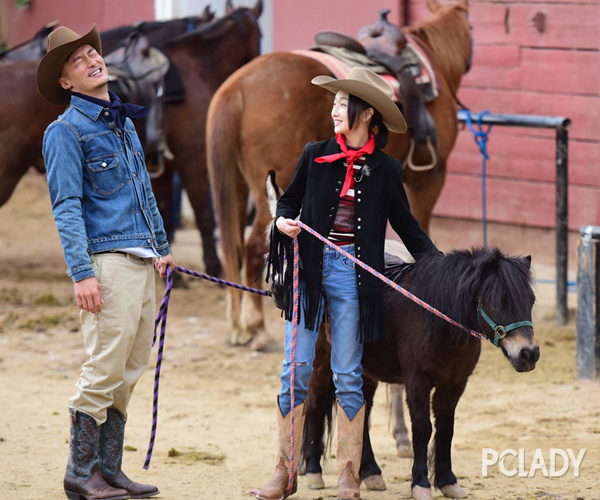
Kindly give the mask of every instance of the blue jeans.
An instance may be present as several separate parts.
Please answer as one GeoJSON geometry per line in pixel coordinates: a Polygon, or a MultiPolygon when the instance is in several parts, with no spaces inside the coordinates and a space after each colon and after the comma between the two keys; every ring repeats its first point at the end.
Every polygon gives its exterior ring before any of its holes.
{"type": "MultiPolygon", "coordinates": [[[[332,344],[331,365],[337,398],[349,418],[352,420],[363,404],[362,381],[362,363],[363,343],[358,339],[359,305],[355,266],[353,262],[325,245],[323,255],[323,276],[321,290],[322,306],[326,301],[329,306],[331,319],[331,340],[332,344]]],[[[312,371],[315,354],[315,346],[323,314],[315,320],[314,330],[305,329],[302,319],[298,326],[295,356],[295,406],[301,403],[307,398],[309,381],[312,371]]],[[[287,415],[291,408],[290,386],[292,333],[293,325],[291,321],[286,321],[285,358],[281,375],[282,384],[279,402],[282,415],[287,415]]],[[[354,245],[343,246],[342,248],[354,256],[354,245]]]]}

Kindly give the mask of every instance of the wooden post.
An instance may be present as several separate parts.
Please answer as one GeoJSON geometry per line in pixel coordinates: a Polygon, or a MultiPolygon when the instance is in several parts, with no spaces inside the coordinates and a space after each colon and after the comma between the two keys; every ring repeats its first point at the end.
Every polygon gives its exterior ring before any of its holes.
{"type": "Polygon", "coordinates": [[[600,277],[600,227],[586,226],[581,229],[581,236],[578,246],[578,268],[577,279],[578,301],[576,325],[577,335],[577,360],[578,378],[585,379],[593,379],[600,375],[600,309],[599,305],[600,295],[599,291],[600,277]]]}

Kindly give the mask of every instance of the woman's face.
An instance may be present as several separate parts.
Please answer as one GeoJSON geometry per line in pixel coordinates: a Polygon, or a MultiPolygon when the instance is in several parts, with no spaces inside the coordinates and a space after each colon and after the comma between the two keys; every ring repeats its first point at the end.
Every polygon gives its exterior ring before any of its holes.
{"type": "Polygon", "coordinates": [[[347,134],[350,130],[348,114],[349,94],[346,92],[339,90],[336,94],[334,98],[331,116],[333,120],[334,130],[335,134],[347,134]]]}

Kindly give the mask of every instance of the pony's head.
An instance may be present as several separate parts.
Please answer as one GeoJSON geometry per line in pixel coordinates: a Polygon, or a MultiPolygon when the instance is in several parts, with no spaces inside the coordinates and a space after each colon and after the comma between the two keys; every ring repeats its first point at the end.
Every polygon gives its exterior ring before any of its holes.
{"type": "Polygon", "coordinates": [[[471,290],[477,295],[477,322],[481,332],[495,345],[501,349],[517,372],[533,371],[540,356],[539,347],[535,339],[531,314],[535,299],[535,295],[532,288],[531,265],[531,257],[507,257],[498,248],[473,250],[473,275],[478,277],[473,281],[471,290]]]}

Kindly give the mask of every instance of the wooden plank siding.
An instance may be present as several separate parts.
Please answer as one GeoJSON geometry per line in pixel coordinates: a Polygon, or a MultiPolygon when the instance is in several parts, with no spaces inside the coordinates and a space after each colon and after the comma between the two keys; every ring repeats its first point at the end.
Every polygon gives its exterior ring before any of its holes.
{"type": "MultiPolygon", "coordinates": [[[[600,8],[597,1],[512,1],[470,0],[469,16],[475,41],[473,67],[463,80],[458,96],[474,113],[486,110],[494,113],[566,116],[574,122],[569,134],[569,229],[576,231],[583,225],[600,225],[600,61],[600,8]],[[536,17],[543,20],[543,31],[539,32],[536,17]]],[[[489,221],[537,227],[555,227],[555,131],[551,130],[495,126],[491,131],[487,148],[490,158],[486,164],[487,216],[489,221]]],[[[482,157],[470,131],[465,128],[460,134],[449,162],[447,181],[434,212],[438,216],[480,220],[482,215],[482,198],[481,179],[482,157]]],[[[428,15],[421,2],[410,2],[411,24],[428,15]]]]}

